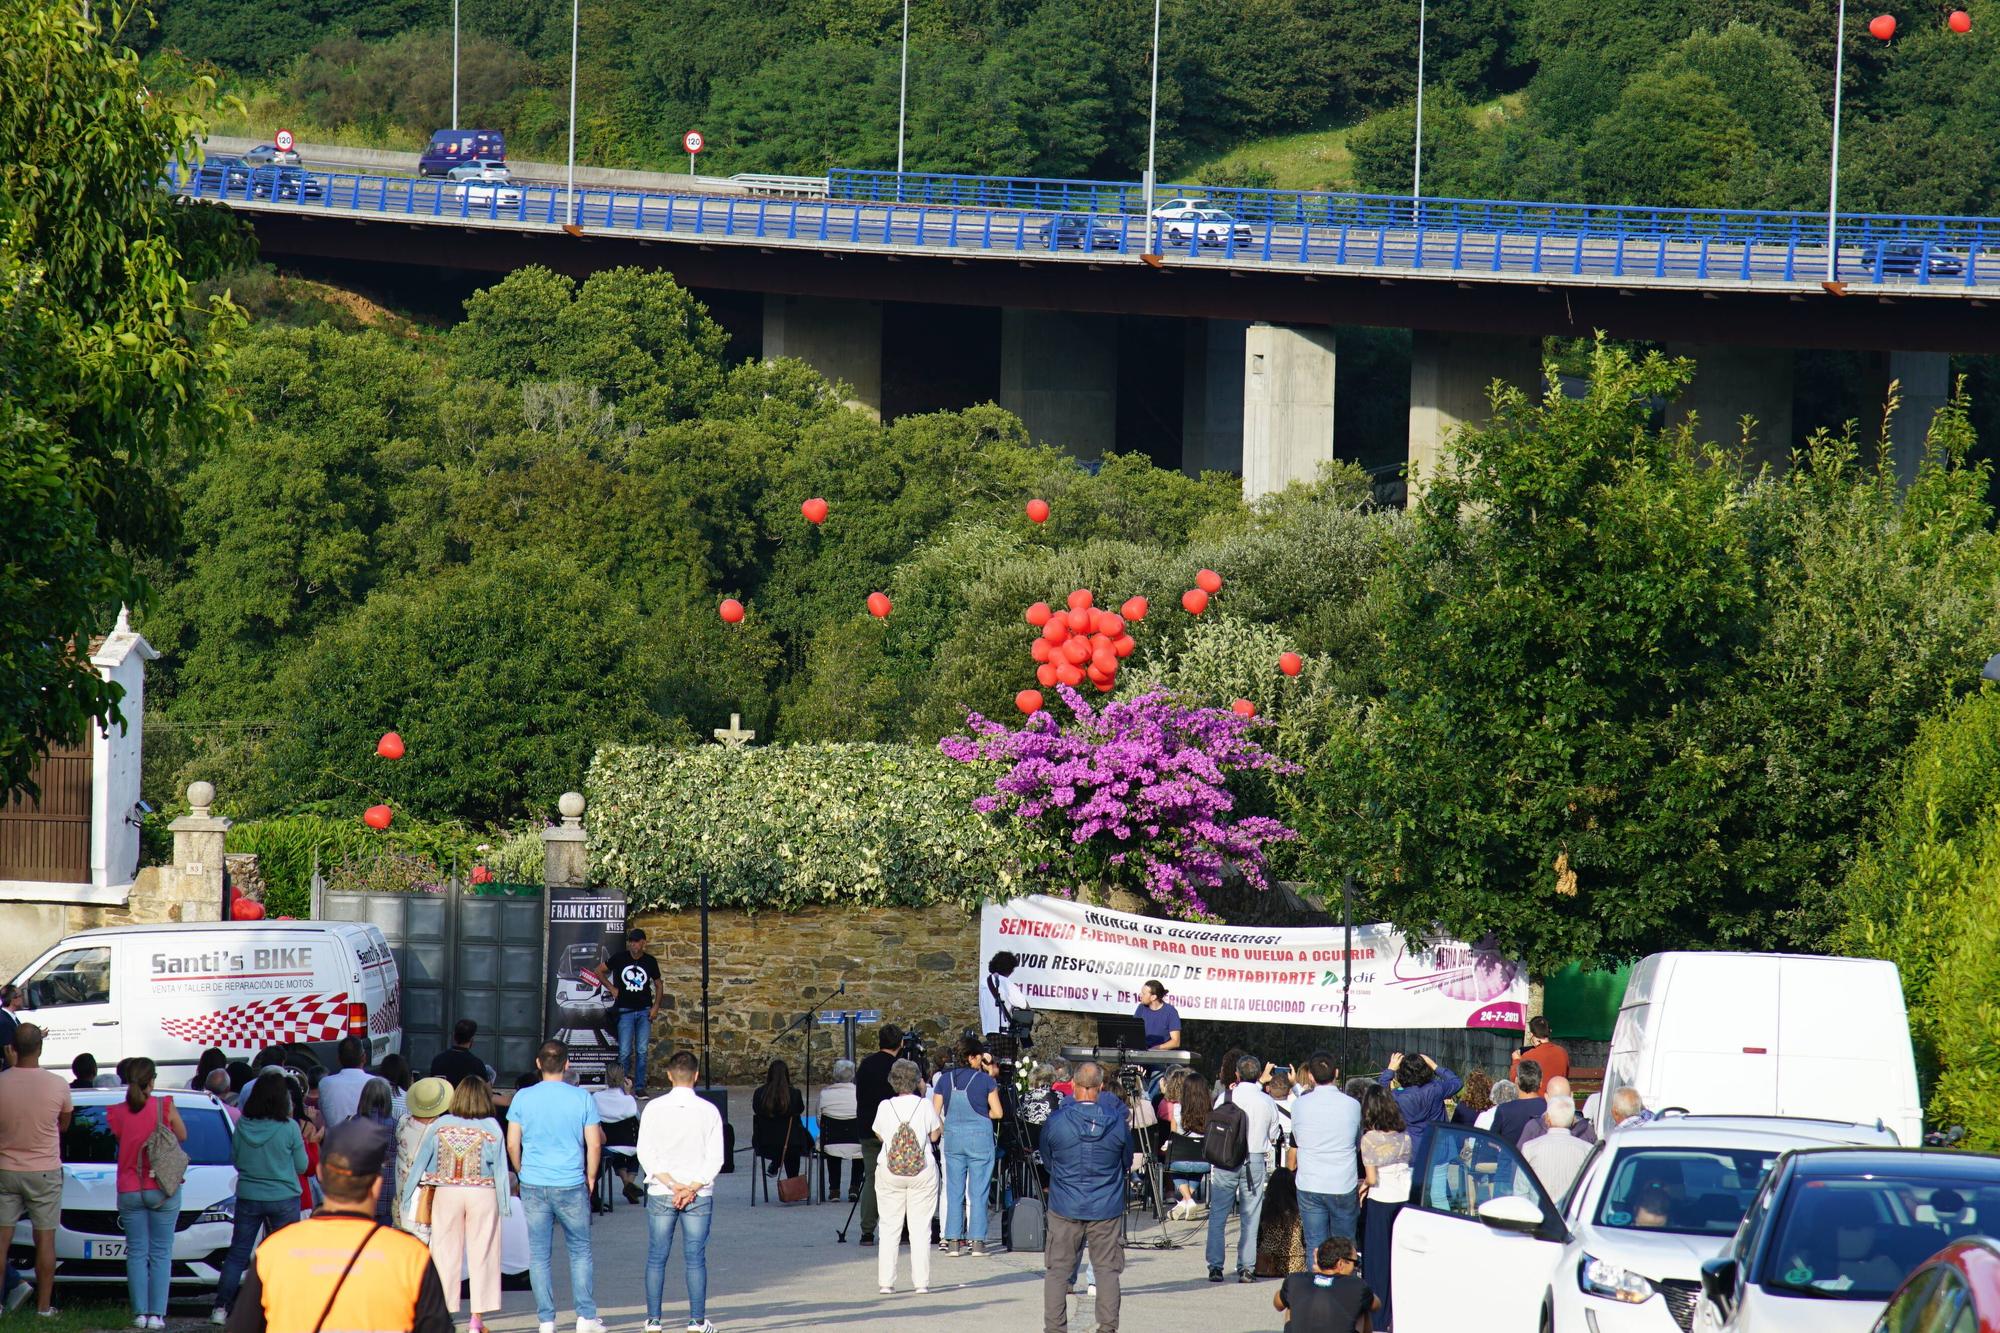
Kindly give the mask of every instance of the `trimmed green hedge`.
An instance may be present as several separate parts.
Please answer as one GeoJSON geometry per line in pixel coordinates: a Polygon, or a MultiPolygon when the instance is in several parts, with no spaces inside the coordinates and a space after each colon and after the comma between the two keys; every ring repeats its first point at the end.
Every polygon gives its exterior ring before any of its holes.
{"type": "Polygon", "coordinates": [[[991,775],[949,760],[930,747],[872,744],[794,744],[741,749],[606,745],[597,750],[586,785],[593,879],[626,892],[635,909],[682,908],[696,903],[698,876],[708,876],[711,904],[786,911],[815,904],[922,906],[943,903],[969,905],[1022,892],[1023,873],[1042,857],[1014,831],[973,812],[971,802],[990,787],[991,775]]]}

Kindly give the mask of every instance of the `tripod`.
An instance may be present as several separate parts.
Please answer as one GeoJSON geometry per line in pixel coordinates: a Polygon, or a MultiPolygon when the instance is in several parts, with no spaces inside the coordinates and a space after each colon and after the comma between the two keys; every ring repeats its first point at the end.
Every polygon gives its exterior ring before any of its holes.
{"type": "Polygon", "coordinates": [[[860,1200],[860,1194],[851,1203],[849,1213],[845,1221],[837,1231],[837,1243],[846,1244],[847,1235],[853,1224],[860,1200]]]}

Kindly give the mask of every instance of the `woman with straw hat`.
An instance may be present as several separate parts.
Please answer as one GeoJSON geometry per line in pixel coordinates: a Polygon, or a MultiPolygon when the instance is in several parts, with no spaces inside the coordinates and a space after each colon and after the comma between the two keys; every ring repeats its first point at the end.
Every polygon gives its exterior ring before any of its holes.
{"type": "MultiPolygon", "coordinates": [[[[427,1077],[414,1083],[406,1095],[407,1114],[402,1117],[396,1128],[396,1179],[407,1182],[415,1180],[411,1170],[431,1124],[449,1110],[454,1090],[451,1082],[439,1077],[427,1077]]],[[[430,1230],[429,1224],[419,1224],[404,1205],[408,1195],[396,1199],[396,1226],[428,1242],[430,1230]]]]}

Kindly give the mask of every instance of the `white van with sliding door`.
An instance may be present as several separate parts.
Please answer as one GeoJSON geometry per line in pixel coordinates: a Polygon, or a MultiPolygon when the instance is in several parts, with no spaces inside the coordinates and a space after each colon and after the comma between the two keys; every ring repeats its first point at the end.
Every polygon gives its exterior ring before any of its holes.
{"type": "Polygon", "coordinates": [[[1810,1118],[1885,1126],[1907,1147],[1921,1144],[1922,1108],[1898,969],[1887,961],[1854,958],[1721,952],[1676,952],[1651,955],[1633,967],[1613,1034],[1598,1111],[1599,1132],[1608,1129],[1611,1094],[1626,1086],[1637,1089],[1647,1109],[1679,1108],[1699,1115],[1760,1115],[1810,1118]]]}
{"type": "Polygon", "coordinates": [[[364,923],[258,921],[114,927],[72,934],[48,950],[13,978],[25,991],[25,1007],[18,1017],[46,1029],[43,1066],[65,1070],[76,1055],[88,1051],[106,1072],[126,1057],[150,1057],[163,1071],[162,1085],[187,1080],[173,1071],[194,1066],[207,1048],[219,1048],[232,1059],[250,1059],[267,1046],[292,1044],[309,1046],[327,1067],[336,1067],[335,1046],[348,1035],[366,1040],[370,1065],[401,1049],[400,982],[395,960],[379,928],[364,923]]]}

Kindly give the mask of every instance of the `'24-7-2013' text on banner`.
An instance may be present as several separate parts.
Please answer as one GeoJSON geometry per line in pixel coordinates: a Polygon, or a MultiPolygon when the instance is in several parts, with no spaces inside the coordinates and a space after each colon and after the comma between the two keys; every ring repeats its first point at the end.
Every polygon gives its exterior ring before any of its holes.
{"type": "MultiPolygon", "coordinates": [[[[1321,1025],[1339,1025],[1346,968],[1343,928],[1226,926],[1158,919],[1038,895],[982,908],[981,961],[1008,950],[1020,960],[1012,978],[1038,1009],[1130,1015],[1145,981],[1159,979],[1184,1018],[1321,1025]]],[[[1354,926],[1350,1026],[1386,1028],[1520,1028],[1525,1022],[1529,986],[1524,968],[1496,952],[1445,939],[1430,939],[1413,948],[1393,926],[1373,924],[1354,926]]]]}

